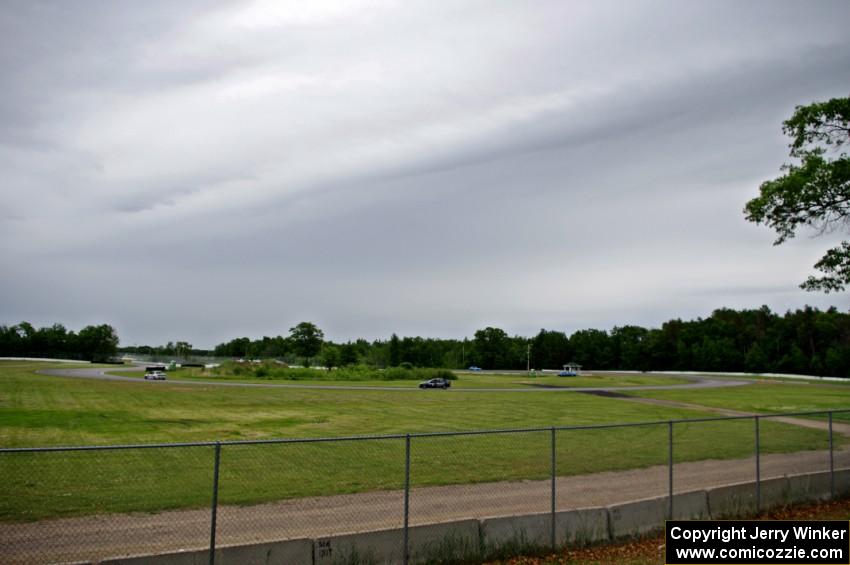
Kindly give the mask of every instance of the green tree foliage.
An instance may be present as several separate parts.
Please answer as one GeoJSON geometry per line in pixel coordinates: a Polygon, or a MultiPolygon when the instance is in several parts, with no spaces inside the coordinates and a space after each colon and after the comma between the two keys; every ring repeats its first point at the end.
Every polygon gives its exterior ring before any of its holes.
{"type": "Polygon", "coordinates": [[[770,366],[770,360],[764,352],[759,343],[754,343],[747,352],[744,359],[744,368],[746,372],[758,373],[761,372],[766,372],[766,368],[770,366]]]}
{"type": "Polygon", "coordinates": [[[508,365],[506,358],[509,354],[509,342],[508,335],[501,329],[492,327],[488,327],[484,329],[476,331],[474,335],[473,348],[473,358],[477,365],[485,369],[503,368],[508,365]]]}
{"type": "Polygon", "coordinates": [[[388,360],[389,366],[399,366],[402,361],[401,341],[397,335],[393,333],[389,341],[388,352],[389,358],[388,360]]]}
{"type": "Polygon", "coordinates": [[[340,359],[341,357],[340,352],[340,348],[333,344],[327,343],[322,346],[321,355],[322,363],[329,371],[341,365],[340,359]]]}
{"type": "Polygon", "coordinates": [[[650,365],[649,348],[647,347],[649,331],[644,328],[637,326],[628,325],[621,327],[615,327],[611,333],[612,348],[615,354],[620,360],[622,366],[640,370],[647,370],[650,365]]]}
{"type": "Polygon", "coordinates": [[[174,346],[174,352],[176,356],[182,359],[186,359],[190,354],[192,350],[192,345],[185,341],[178,341],[174,346]]]}
{"type": "Polygon", "coordinates": [[[323,332],[314,324],[310,322],[301,322],[294,327],[290,329],[290,340],[294,353],[305,360],[304,366],[309,367],[311,358],[315,357],[321,350],[324,338],[323,332]]]}
{"type": "Polygon", "coordinates": [[[213,351],[213,355],[223,357],[248,358],[267,358],[272,357],[285,358],[292,350],[290,339],[278,335],[274,337],[265,336],[261,339],[257,340],[252,340],[247,337],[236,338],[228,342],[217,345],[213,351]]]}
{"type": "Polygon", "coordinates": [[[113,327],[107,324],[102,324],[97,326],[88,326],[79,331],[77,338],[77,350],[83,358],[92,361],[105,361],[116,356],[119,339],[113,327]]]}
{"type": "MultiPolygon", "coordinates": [[[[370,342],[361,339],[336,346],[339,352],[339,366],[362,364],[387,369],[391,357],[397,356],[399,366],[406,364],[416,368],[464,368],[472,364],[489,369],[525,369],[527,345],[532,344],[532,361],[535,368],[558,369],[566,362],[575,361],[586,369],[665,370],[784,372],[850,377],[850,314],[831,308],[825,311],[809,307],[779,315],[765,306],[758,309],[743,310],[719,309],[706,318],[691,320],[672,319],[655,329],[631,325],[614,327],[611,331],[584,328],[569,336],[559,331],[542,330],[532,339],[508,335],[503,329],[488,327],[477,331],[473,340],[439,339],[416,337],[398,337],[370,342]],[[397,354],[390,355],[390,348],[397,348],[397,354]]],[[[286,351],[283,355],[275,353],[251,356],[283,358],[288,361],[295,351],[293,338],[264,338],[260,341],[240,338],[216,347],[216,353],[234,349],[230,357],[245,357],[246,351],[286,351]],[[279,340],[287,342],[280,350],[271,346],[279,340]]],[[[36,330],[25,323],[8,328],[0,327],[0,351],[21,350],[21,345],[47,329],[36,330]]],[[[64,327],[55,330],[59,344],[64,327]]]]}
{"type": "Polygon", "coordinates": [[[357,365],[359,362],[359,353],[356,344],[349,341],[339,347],[340,353],[339,365],[343,367],[357,365]]]}
{"type": "Polygon", "coordinates": [[[531,342],[532,346],[531,353],[531,366],[537,369],[550,368],[558,368],[567,363],[572,362],[569,340],[565,333],[556,331],[548,331],[542,328],[531,342]]]}
{"type": "Polygon", "coordinates": [[[249,355],[251,358],[276,357],[282,357],[287,355],[291,350],[291,344],[288,339],[278,335],[274,337],[264,336],[261,340],[254,341],[249,344],[249,355]]]}
{"type": "Polygon", "coordinates": [[[95,361],[104,361],[116,356],[119,339],[113,327],[107,324],[86,326],[77,335],[60,324],[36,329],[29,321],[10,326],[0,326],[0,356],[47,358],[60,358],[95,361]]]}
{"type": "Polygon", "coordinates": [[[571,349],[575,352],[573,361],[578,363],[585,367],[592,367],[602,369],[611,368],[617,364],[614,359],[611,341],[607,332],[595,329],[589,329],[587,330],[579,330],[572,335],[569,340],[571,349]]]}
{"type": "MultiPolygon", "coordinates": [[[[119,347],[117,351],[120,353],[142,355],[163,359],[167,358],[170,359],[177,357],[187,361],[192,356],[208,356],[213,355],[213,351],[194,348],[190,343],[183,341],[173,342],[169,341],[167,344],[158,346],[138,345],[119,347]]],[[[245,338],[246,341],[250,341],[245,338]]]]}
{"type": "MultiPolygon", "coordinates": [[[[814,228],[821,233],[847,228],[850,217],[850,157],[842,150],[850,140],[850,96],[797,107],[792,117],[784,122],[783,132],[791,138],[790,156],[798,162],[782,166],[784,174],[778,178],[761,183],[759,196],[746,203],[744,211],[747,220],[766,225],[777,232],[776,246],[793,237],[800,227],[814,228]]],[[[842,291],[850,281],[850,243],[843,241],[839,246],[829,250],[814,266],[824,275],[819,277],[811,276],[800,287],[810,291],[842,291]]]]}
{"type": "Polygon", "coordinates": [[[63,324],[55,324],[51,326],[37,329],[27,322],[22,322],[16,325],[8,326],[0,326],[0,355],[30,357],[82,359],[82,354],[77,351],[78,347],[76,333],[67,331],[63,324]]]}
{"type": "Polygon", "coordinates": [[[249,356],[249,348],[251,344],[250,338],[246,337],[234,338],[228,342],[217,345],[214,350],[214,355],[224,357],[234,357],[243,358],[249,356]]]}

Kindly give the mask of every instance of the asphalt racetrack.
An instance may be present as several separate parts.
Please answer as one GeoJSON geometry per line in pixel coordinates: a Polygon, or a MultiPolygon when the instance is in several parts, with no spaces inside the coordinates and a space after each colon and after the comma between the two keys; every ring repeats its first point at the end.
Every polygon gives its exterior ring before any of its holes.
{"type": "MultiPolygon", "coordinates": [[[[581,392],[579,393],[679,389],[697,389],[730,387],[750,384],[754,381],[741,378],[732,379],[680,374],[664,374],[672,378],[685,379],[691,382],[684,384],[595,387],[564,387],[542,386],[519,388],[476,388],[472,389],[452,388],[444,392],[453,393],[485,392],[492,393],[541,392],[581,392]]],[[[273,388],[287,388],[329,390],[420,391],[415,384],[409,387],[299,384],[281,383],[259,383],[168,379],[164,381],[146,381],[150,384],[173,383],[208,386],[273,388]]],[[[70,378],[78,378],[132,382],[140,382],[138,378],[107,374],[114,369],[64,369],[46,369],[38,371],[39,374],[70,378]]],[[[144,366],[131,367],[121,367],[121,371],[132,370],[144,371],[144,366]]]]}

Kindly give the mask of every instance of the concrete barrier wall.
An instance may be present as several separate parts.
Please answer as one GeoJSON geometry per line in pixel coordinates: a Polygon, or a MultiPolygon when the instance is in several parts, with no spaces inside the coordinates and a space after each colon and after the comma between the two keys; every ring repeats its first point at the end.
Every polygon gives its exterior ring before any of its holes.
{"type": "Polygon", "coordinates": [[[314,544],[314,565],[330,565],[338,563],[397,563],[403,560],[403,529],[396,529],[359,533],[315,539],[314,544]]]}
{"type": "Polygon", "coordinates": [[[479,556],[482,548],[481,544],[480,525],[478,520],[472,519],[447,523],[410,527],[409,537],[410,541],[410,563],[430,563],[464,559],[473,559],[479,556]]]}
{"type": "Polygon", "coordinates": [[[117,558],[101,561],[100,565],[201,565],[205,563],[209,563],[209,550],[196,550],[198,551],[177,552],[164,554],[128,557],[117,558]]]}
{"type": "Polygon", "coordinates": [[[218,549],[215,556],[215,563],[222,565],[272,565],[276,564],[299,565],[313,565],[313,551],[314,543],[312,539],[299,539],[259,544],[225,547],[218,549]]]}
{"type": "Polygon", "coordinates": [[[22,361],[45,362],[59,362],[63,363],[86,364],[91,364],[90,361],[68,359],[50,358],[17,357],[0,357],[0,361],[22,361]]]}
{"type": "MultiPolygon", "coordinates": [[[[713,488],[707,490],[709,513],[712,518],[717,519],[729,517],[745,517],[757,513],[756,482],[749,482],[713,488]]],[[[778,507],[789,503],[789,483],[786,477],[761,480],[759,509],[763,511],[778,507]]]]}
{"type": "MultiPolygon", "coordinates": [[[[490,555],[548,548],[551,542],[551,513],[479,519],[473,519],[411,527],[408,532],[411,564],[480,558],[490,555]]],[[[224,565],[333,565],[354,563],[395,565],[403,562],[404,531],[393,529],[333,536],[313,540],[304,539],[217,548],[215,562],[224,565]]],[[[669,509],[669,499],[665,496],[609,506],[558,512],[555,516],[556,542],[558,546],[582,545],[641,535],[662,529],[669,509]]],[[[673,519],[716,519],[751,516],[756,513],[756,488],[755,481],[678,494],[673,497],[673,519]]],[[[760,510],[766,510],[790,504],[828,499],[830,495],[830,477],[828,471],[762,480],[760,490],[760,510]]],[[[100,563],[107,565],[199,565],[208,563],[209,551],[199,550],[166,554],[111,559],[100,563]]],[[[837,496],[850,495],[850,470],[835,471],[835,491],[837,496]]]]}
{"type": "Polygon", "coordinates": [[[608,507],[609,525],[610,535],[612,539],[642,535],[658,529],[663,526],[666,517],[668,505],[668,497],[642,500],[608,507]]]}
{"type": "MultiPolygon", "coordinates": [[[[552,541],[552,513],[537,514],[492,518],[481,520],[480,529],[482,552],[486,557],[521,553],[550,548],[552,541]]],[[[610,539],[607,508],[590,508],[584,509],[556,512],[555,517],[555,543],[557,547],[583,545],[606,541],[610,539]]]]}
{"type": "MultiPolygon", "coordinates": [[[[393,564],[403,563],[404,535],[403,528],[335,536],[317,539],[314,543],[314,565],[330,565],[346,563],[393,564]]],[[[447,561],[478,556],[481,550],[479,520],[464,520],[452,522],[409,527],[410,563],[417,563],[447,561]]]]}
{"type": "Polygon", "coordinates": [[[850,470],[834,471],[835,479],[835,492],[836,496],[844,496],[850,494],[850,470]]]}
{"type": "Polygon", "coordinates": [[[830,498],[831,494],[831,481],[829,472],[818,472],[788,477],[788,496],[787,503],[794,504],[807,501],[826,500],[830,498]]]}
{"type": "Polygon", "coordinates": [[[492,518],[481,521],[480,530],[481,540],[486,554],[493,554],[500,548],[514,548],[518,550],[545,547],[551,545],[551,513],[541,513],[537,514],[492,518]]]}
{"type": "MultiPolygon", "coordinates": [[[[657,497],[608,507],[610,535],[612,539],[638,536],[662,529],[669,512],[670,501],[668,497],[657,497]]],[[[710,518],[707,492],[703,490],[677,494],[673,498],[673,518],[682,520],[693,519],[706,519],[710,518]]]]}
{"type": "Polygon", "coordinates": [[[706,491],[695,491],[685,493],[675,494],[673,498],[673,519],[680,520],[690,520],[709,519],[710,517],[707,494],[706,491]]]}
{"type": "Polygon", "coordinates": [[[559,545],[586,545],[610,540],[610,533],[608,521],[608,509],[600,507],[560,512],[556,514],[556,540],[559,545]]]}
{"type": "MultiPolygon", "coordinates": [[[[223,565],[271,565],[276,564],[299,565],[313,565],[313,547],[314,543],[312,539],[298,539],[257,544],[219,547],[215,552],[215,563],[223,565]]],[[[101,562],[102,565],[209,565],[209,550],[196,550],[195,551],[177,552],[166,554],[119,558],[101,562]]]]}
{"type": "MultiPolygon", "coordinates": [[[[670,499],[665,496],[608,506],[608,517],[611,539],[638,536],[663,529],[664,523],[670,510],[670,499]]],[[[701,490],[673,495],[673,520],[707,520],[710,516],[708,509],[708,494],[701,490]]]]}

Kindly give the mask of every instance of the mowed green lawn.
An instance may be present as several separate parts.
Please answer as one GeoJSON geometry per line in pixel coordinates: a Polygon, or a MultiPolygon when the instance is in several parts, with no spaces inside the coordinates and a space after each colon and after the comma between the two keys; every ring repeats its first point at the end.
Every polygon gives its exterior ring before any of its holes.
{"type": "MultiPolygon", "coordinates": [[[[802,412],[850,409],[850,387],[843,383],[795,381],[789,380],[768,379],[755,382],[752,386],[691,390],[649,390],[640,392],[639,396],[699,404],[706,406],[731,409],[757,413],[802,412]]],[[[850,421],[850,413],[835,414],[835,420],[850,421]]]]}
{"type": "MultiPolygon", "coordinates": [[[[307,438],[637,422],[705,416],[705,413],[574,393],[524,392],[363,391],[222,387],[193,384],[101,381],[35,375],[41,365],[0,363],[0,443],[3,447],[136,444],[282,438],[307,438]]],[[[215,447],[203,447],[33,453],[0,453],[0,521],[18,521],[109,512],[146,511],[208,506],[210,499],[215,447]]],[[[248,504],[285,498],[402,488],[404,476],[404,439],[371,439],[358,441],[224,446],[221,457],[221,501],[226,504],[248,504]]],[[[551,435],[545,432],[412,439],[411,471],[413,486],[546,478],[549,474],[551,435]]],[[[650,466],[667,462],[666,425],[633,428],[558,431],[556,440],[559,474],[565,475],[650,466]]],[[[748,457],[752,452],[752,422],[737,421],[696,427],[676,451],[676,461],[748,457]]],[[[763,429],[775,439],[765,451],[778,452],[827,448],[827,439],[824,433],[777,422],[765,422],[763,429]]],[[[762,384],[740,389],[759,395],[762,384]]]]}
{"type": "MultiPolygon", "coordinates": [[[[455,389],[525,388],[563,388],[624,387],[677,384],[689,383],[687,379],[663,375],[641,374],[588,374],[576,377],[560,377],[550,374],[542,374],[532,377],[524,373],[500,373],[502,374],[455,371],[459,378],[450,385],[455,389]]],[[[419,381],[413,380],[391,380],[369,381],[333,380],[333,371],[323,373],[324,378],[320,380],[287,380],[272,378],[259,378],[251,376],[216,375],[212,371],[195,368],[170,370],[167,377],[171,380],[185,380],[211,382],[234,382],[330,386],[369,387],[417,388],[419,381]]],[[[109,371],[110,374],[138,378],[144,377],[142,371],[118,370],[109,371]]]]}
{"type": "Polygon", "coordinates": [[[222,387],[170,382],[124,382],[54,377],[34,373],[40,364],[0,364],[0,445],[5,447],[176,442],[221,440],[322,437],[512,428],[654,420],[689,416],[692,412],[628,403],[582,394],[545,392],[456,393],[437,390],[362,391],[350,390],[318,390],[291,388],[222,387]]]}

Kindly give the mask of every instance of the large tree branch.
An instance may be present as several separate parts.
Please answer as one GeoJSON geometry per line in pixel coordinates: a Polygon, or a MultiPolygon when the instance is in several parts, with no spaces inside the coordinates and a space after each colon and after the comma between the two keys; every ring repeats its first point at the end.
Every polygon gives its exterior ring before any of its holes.
{"type": "MultiPolygon", "coordinates": [[[[782,166],[784,174],[778,178],[764,182],[760,187],[759,196],[749,201],[744,208],[745,217],[750,221],[768,226],[778,234],[775,246],[794,236],[799,227],[815,228],[819,234],[850,226],[850,159],[844,152],[837,155],[839,148],[850,142],[850,96],[797,107],[792,117],[783,123],[783,132],[791,137],[790,156],[800,159],[799,163],[782,166]]],[[[831,250],[814,266],[825,275],[811,278],[801,285],[805,290],[839,291],[850,283],[850,244],[842,241],[842,246],[831,250]]]]}
{"type": "Polygon", "coordinates": [[[843,241],[840,246],[831,249],[815,264],[815,268],[826,275],[819,277],[809,277],[800,287],[809,291],[822,291],[828,293],[834,291],[843,291],[850,280],[850,243],[843,241]]]}

